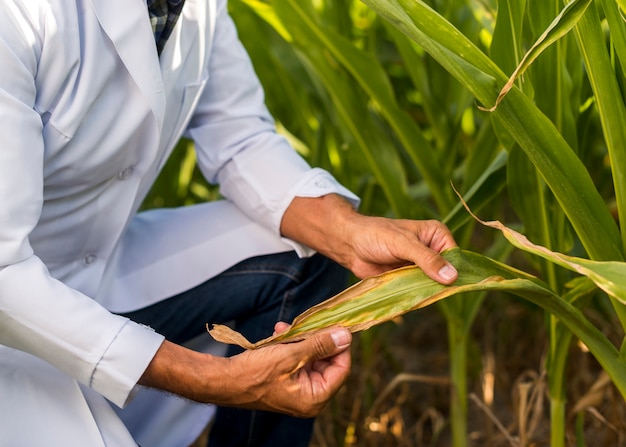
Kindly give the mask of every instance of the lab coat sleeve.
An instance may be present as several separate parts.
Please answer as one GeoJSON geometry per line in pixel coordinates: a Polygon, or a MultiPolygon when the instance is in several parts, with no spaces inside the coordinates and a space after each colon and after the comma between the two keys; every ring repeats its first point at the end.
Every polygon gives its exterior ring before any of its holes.
{"type": "Polygon", "coordinates": [[[42,2],[20,2],[0,0],[0,58],[2,65],[0,72],[0,134],[3,138],[0,153],[0,344],[27,352],[43,359],[86,385],[91,387],[119,406],[125,405],[137,382],[163,340],[161,336],[120,316],[113,315],[91,299],[52,277],[29,243],[29,235],[38,222],[43,204],[43,169],[45,147],[42,135],[43,120],[35,108],[38,55],[43,44],[42,30],[47,24],[42,2]]]}
{"type": "MultiPolygon", "coordinates": [[[[222,194],[237,204],[240,209],[254,220],[266,226],[277,236],[280,232],[280,223],[285,210],[295,196],[316,197],[331,193],[337,193],[345,197],[357,206],[359,199],[335,180],[328,172],[318,168],[311,168],[295,151],[283,137],[276,133],[275,124],[265,105],[264,93],[245,50],[238,38],[234,24],[228,15],[225,1],[219,1],[213,45],[211,50],[208,83],[186,134],[195,141],[199,166],[210,183],[219,183],[222,194]]],[[[290,243],[300,255],[311,254],[307,248],[294,243],[290,243]]]]}

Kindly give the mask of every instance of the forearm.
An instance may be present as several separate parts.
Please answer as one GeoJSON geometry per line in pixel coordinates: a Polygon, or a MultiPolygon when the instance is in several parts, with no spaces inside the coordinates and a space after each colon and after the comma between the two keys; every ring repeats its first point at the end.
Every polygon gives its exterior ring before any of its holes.
{"type": "Polygon", "coordinates": [[[209,355],[191,350],[165,340],[140,379],[139,384],[178,395],[197,402],[225,405],[234,405],[231,401],[234,396],[227,397],[226,390],[234,391],[229,381],[230,377],[228,373],[228,359],[209,355]]]}
{"type": "Polygon", "coordinates": [[[301,417],[311,417],[316,415],[336,392],[345,380],[350,370],[350,351],[351,333],[345,329],[336,328],[315,334],[309,339],[296,343],[275,345],[245,352],[230,358],[217,357],[193,351],[167,341],[163,343],[139,381],[141,385],[157,388],[195,401],[226,406],[274,411],[301,417]]]}

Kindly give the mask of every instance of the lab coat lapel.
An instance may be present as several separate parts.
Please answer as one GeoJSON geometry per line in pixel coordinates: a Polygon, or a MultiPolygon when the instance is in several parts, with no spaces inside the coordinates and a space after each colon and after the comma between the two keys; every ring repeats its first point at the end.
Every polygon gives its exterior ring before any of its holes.
{"type": "Polygon", "coordinates": [[[160,61],[162,66],[163,80],[166,86],[174,79],[185,85],[197,83],[207,73],[203,73],[205,57],[208,47],[211,43],[215,23],[216,5],[214,0],[186,0],[179,23],[175,28],[161,55],[160,61]],[[181,22],[187,22],[185,26],[180,26],[181,22]],[[180,73],[184,61],[184,72],[180,73]],[[190,56],[196,54],[195,61],[190,56]]]}
{"type": "MultiPolygon", "coordinates": [[[[184,18],[192,23],[203,19],[202,10],[199,10],[199,2],[192,0],[185,0],[185,4],[178,22],[173,31],[161,54],[160,60],[163,82],[166,87],[174,82],[178,82],[184,85],[198,80],[196,70],[185,65],[185,72],[181,73],[183,62],[193,50],[193,48],[201,44],[198,34],[199,26],[179,26],[184,18]]],[[[201,62],[200,57],[197,62],[201,62]]]]}
{"type": "Polygon", "coordinates": [[[161,129],[165,108],[165,96],[163,92],[163,82],[159,66],[153,34],[148,17],[147,7],[145,1],[139,0],[93,0],[94,10],[103,29],[113,43],[124,64],[149,103],[159,125],[161,129]]]}

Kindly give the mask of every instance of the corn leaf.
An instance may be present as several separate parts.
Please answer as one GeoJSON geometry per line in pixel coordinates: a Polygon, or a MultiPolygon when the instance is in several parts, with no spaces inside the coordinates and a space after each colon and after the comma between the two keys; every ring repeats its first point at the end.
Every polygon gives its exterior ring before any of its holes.
{"type": "MultiPolygon", "coordinates": [[[[379,111],[396,133],[411,159],[425,179],[434,198],[442,209],[450,208],[453,202],[450,189],[446,187],[447,178],[441,175],[442,170],[428,149],[429,144],[419,128],[397,104],[392,87],[382,66],[373,55],[359,49],[351,42],[331,28],[317,23],[314,15],[310,14],[305,3],[294,0],[275,0],[274,8],[285,27],[289,29],[296,46],[303,48],[322,48],[330,53],[350,74],[376,104],[379,111]]],[[[316,63],[314,67],[318,71],[322,70],[322,63],[316,63]]],[[[372,163],[372,170],[376,170],[377,161],[372,163]]],[[[386,180],[378,178],[382,184],[386,180]]]]}
{"type": "Polygon", "coordinates": [[[615,0],[600,0],[599,4],[600,4],[604,13],[608,25],[613,48],[617,55],[620,61],[622,66],[626,66],[626,29],[625,25],[626,19],[623,14],[626,10],[626,9],[620,10],[620,5],[626,5],[626,0],[620,0],[620,4],[616,3],[615,0]]]}
{"type": "Polygon", "coordinates": [[[473,214],[467,205],[463,202],[468,212],[477,220],[484,225],[501,231],[507,240],[513,245],[518,248],[541,257],[565,268],[585,276],[592,280],[597,286],[622,303],[626,305],[626,263],[615,261],[597,261],[565,255],[561,253],[551,251],[545,247],[531,243],[526,236],[507,227],[498,221],[483,221],[473,214]]]}
{"type": "Polygon", "coordinates": [[[218,341],[237,344],[247,349],[253,349],[272,344],[301,340],[322,329],[337,325],[343,326],[354,332],[365,330],[436,302],[446,297],[464,292],[496,289],[513,291],[521,288],[538,291],[544,294],[551,293],[541,281],[530,275],[492,260],[483,256],[456,248],[448,251],[444,255],[456,266],[460,276],[453,286],[444,286],[430,279],[417,267],[404,267],[362,281],[320,304],[311,308],[298,316],[286,331],[255,343],[251,343],[238,333],[225,326],[215,325],[208,331],[218,341]]]}
{"type": "Polygon", "coordinates": [[[534,244],[528,240],[526,236],[507,227],[498,221],[482,221],[475,216],[483,225],[500,230],[509,242],[516,247],[523,250],[537,255],[565,268],[587,277],[593,281],[597,286],[608,294],[622,303],[626,305],[626,262],[610,261],[595,261],[587,259],[575,257],[552,251],[542,246],[534,244]]]}
{"type": "MultiPolygon", "coordinates": [[[[578,24],[576,31],[580,48],[585,62],[585,66],[594,94],[610,158],[614,187],[620,222],[626,222],[626,129],[624,125],[626,121],[626,108],[620,87],[607,50],[599,14],[594,3],[578,24]]],[[[626,225],[620,227],[622,239],[622,249],[626,251],[626,225]]],[[[611,30],[617,37],[617,25],[615,31],[611,30]]],[[[622,21],[621,27],[625,26],[622,21]]]]}
{"type": "Polygon", "coordinates": [[[276,30],[283,39],[288,42],[292,41],[291,35],[285,28],[282,23],[278,18],[274,10],[270,5],[259,0],[240,0],[249,7],[276,30]]]}
{"type": "Polygon", "coordinates": [[[457,280],[452,286],[444,286],[430,279],[417,267],[406,267],[364,280],[322,303],[300,314],[286,331],[255,343],[250,342],[237,332],[223,325],[215,325],[208,331],[214,339],[221,342],[239,345],[247,349],[254,349],[274,344],[299,341],[323,329],[338,325],[343,326],[354,332],[361,331],[436,302],[446,297],[464,292],[498,290],[515,294],[541,307],[558,318],[585,344],[614,381],[622,396],[626,398],[626,366],[615,346],[575,307],[565,299],[558,296],[541,281],[531,275],[502,264],[476,253],[455,248],[442,253],[460,272],[457,280]]]}
{"type": "Polygon", "coordinates": [[[494,105],[489,108],[480,108],[483,110],[493,112],[513,86],[516,79],[523,74],[526,70],[544,50],[568,33],[576,24],[582,16],[592,0],[574,0],[565,6],[561,12],[537,40],[525,55],[520,63],[500,92],[494,105]]]}
{"type": "MultiPolygon", "coordinates": [[[[574,227],[584,246],[592,259],[623,260],[619,230],[585,167],[549,119],[539,111],[530,99],[514,87],[492,116],[497,123],[503,125],[528,156],[551,189],[574,227]]],[[[419,45],[432,56],[452,75],[471,91],[482,104],[492,103],[496,84],[506,82],[506,77],[492,61],[455,28],[420,0],[362,0],[419,45]]]]}

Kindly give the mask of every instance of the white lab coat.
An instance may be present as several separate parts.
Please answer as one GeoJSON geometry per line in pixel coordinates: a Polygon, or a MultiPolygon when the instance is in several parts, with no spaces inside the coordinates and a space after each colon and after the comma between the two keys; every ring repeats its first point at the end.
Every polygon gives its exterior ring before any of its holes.
{"type": "MultiPolygon", "coordinates": [[[[135,445],[133,440],[103,397],[122,408],[131,400],[136,383],[162,341],[161,335],[109,312],[134,310],[192,287],[248,256],[295,249],[304,256],[311,250],[279,237],[280,217],[294,196],[319,196],[333,191],[357,201],[325,171],[310,168],[273,130],[274,124],[263,104],[263,94],[226,11],[225,0],[186,0],[184,11],[161,56],[157,58],[145,0],[0,0],[0,273],[0,446],[66,446],[135,445]],[[183,134],[195,140],[199,167],[210,182],[219,183],[226,202],[135,215],[136,211],[174,146],[183,134]]],[[[198,433],[184,428],[185,436],[168,438],[167,445],[183,445],[198,433]]],[[[209,406],[195,406],[206,419],[209,406]]]]}

